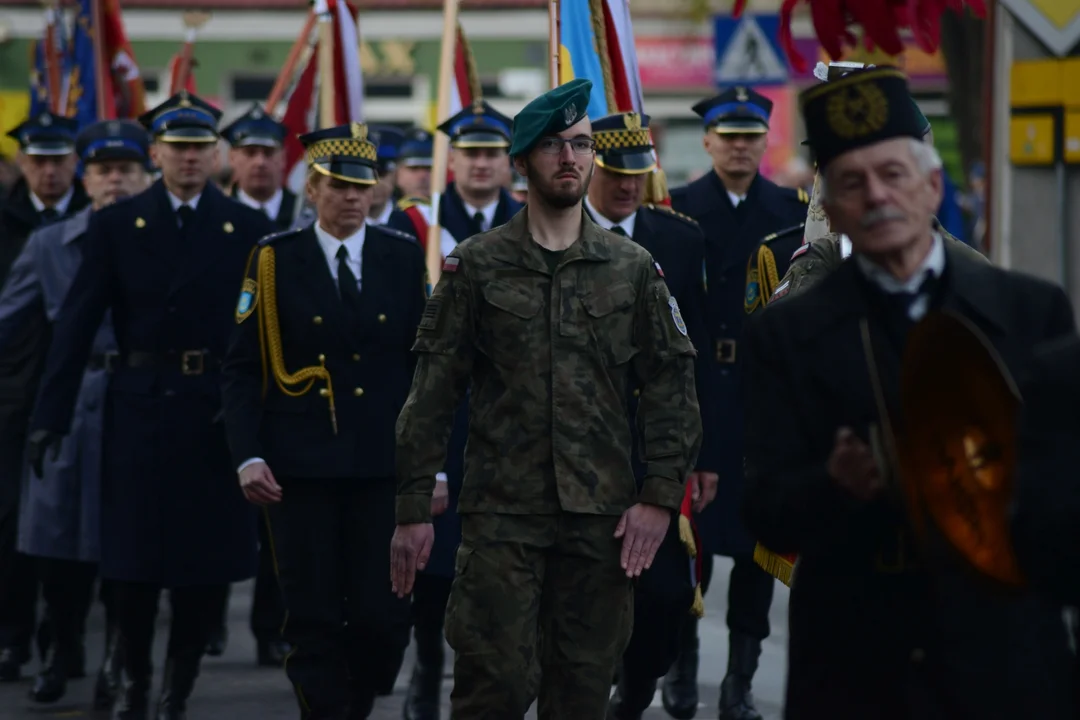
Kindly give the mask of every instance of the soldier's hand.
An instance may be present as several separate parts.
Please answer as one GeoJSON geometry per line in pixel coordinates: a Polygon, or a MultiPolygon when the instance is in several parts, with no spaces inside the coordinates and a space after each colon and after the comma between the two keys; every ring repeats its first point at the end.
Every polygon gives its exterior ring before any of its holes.
{"type": "Polygon", "coordinates": [[[700,512],[715,499],[718,487],[718,473],[695,471],[689,474],[688,479],[692,488],[693,512],[700,512]]]}
{"type": "Polygon", "coordinates": [[[872,499],[884,489],[884,481],[870,446],[855,435],[851,429],[846,427],[838,430],[833,450],[827,464],[828,473],[839,485],[857,498],[864,501],[872,499]]]}
{"type": "Polygon", "coordinates": [[[434,532],[432,523],[400,524],[395,529],[391,544],[391,578],[392,588],[399,598],[403,598],[411,594],[417,571],[425,569],[433,546],[434,532]]]}
{"type": "Polygon", "coordinates": [[[46,455],[51,448],[50,460],[55,463],[59,458],[61,446],[61,436],[49,430],[36,430],[29,437],[27,448],[27,459],[37,479],[43,478],[44,462],[46,455]]]}
{"type": "Polygon", "coordinates": [[[642,503],[637,503],[624,512],[616,529],[614,536],[623,540],[621,559],[621,567],[625,570],[628,577],[635,578],[640,576],[642,572],[650,567],[671,523],[672,511],[666,508],[642,503]]]}
{"type": "Polygon", "coordinates": [[[249,502],[260,505],[265,505],[280,502],[282,497],[282,489],[278,484],[268,466],[265,462],[256,462],[245,467],[238,473],[240,485],[245,497],[249,502]]]}
{"type": "Polygon", "coordinates": [[[449,503],[449,499],[448,486],[446,481],[436,481],[431,503],[431,513],[433,517],[439,516],[447,510],[449,503]]]}

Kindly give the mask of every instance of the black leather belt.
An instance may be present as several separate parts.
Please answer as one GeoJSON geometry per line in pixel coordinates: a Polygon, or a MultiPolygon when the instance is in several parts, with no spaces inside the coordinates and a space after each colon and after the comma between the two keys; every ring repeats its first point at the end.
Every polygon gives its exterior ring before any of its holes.
{"type": "Polygon", "coordinates": [[[87,370],[97,371],[104,370],[110,373],[114,368],[119,355],[116,351],[111,352],[101,353],[91,355],[87,365],[87,370]]]}
{"type": "Polygon", "coordinates": [[[207,350],[185,350],[160,353],[133,351],[125,356],[124,362],[129,368],[148,369],[178,370],[184,375],[201,375],[216,369],[219,364],[218,360],[207,350]]]}

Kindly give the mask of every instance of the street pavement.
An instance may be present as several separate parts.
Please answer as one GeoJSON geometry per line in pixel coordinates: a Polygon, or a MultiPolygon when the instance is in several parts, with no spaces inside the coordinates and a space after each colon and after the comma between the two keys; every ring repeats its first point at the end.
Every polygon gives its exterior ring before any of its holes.
{"type": "MultiPolygon", "coordinates": [[[[237,585],[231,595],[229,641],[226,653],[221,658],[205,658],[188,714],[190,720],[295,720],[300,714],[283,670],[256,668],[254,642],[246,625],[251,596],[251,582],[237,585]]],[[[90,709],[94,677],[103,649],[103,614],[98,606],[90,618],[87,641],[87,667],[92,677],[70,683],[67,696],[52,706],[34,705],[27,696],[38,661],[24,667],[24,681],[0,685],[0,720],[42,720],[46,718],[84,718],[103,720],[109,715],[93,714],[90,709]]],[[[697,717],[704,720],[717,717],[718,688],[727,664],[726,595],[731,562],[717,557],[711,591],[706,600],[706,614],[698,629],[701,640],[700,705],[697,717]]],[[[765,720],[780,720],[785,674],[785,651],[787,639],[787,588],[778,583],[771,612],[772,634],[766,642],[754,684],[754,695],[765,720]]],[[[372,720],[400,720],[401,708],[412,663],[411,647],[392,696],[379,699],[372,720]]],[[[155,693],[160,677],[167,631],[168,600],[162,602],[156,651],[155,693]]],[[[448,648],[442,719],[448,718],[452,654],[448,648]]],[[[667,718],[658,692],[645,720],[667,718]]],[[[525,717],[535,719],[535,708],[525,717]]]]}

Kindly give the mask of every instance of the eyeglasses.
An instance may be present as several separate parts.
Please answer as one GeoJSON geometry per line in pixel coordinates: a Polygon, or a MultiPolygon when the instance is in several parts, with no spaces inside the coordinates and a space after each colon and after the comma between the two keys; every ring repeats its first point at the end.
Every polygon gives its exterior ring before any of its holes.
{"type": "Polygon", "coordinates": [[[540,140],[537,146],[540,153],[552,155],[558,155],[562,153],[564,145],[569,144],[574,154],[581,155],[587,155],[594,152],[596,145],[593,139],[581,137],[569,139],[555,137],[545,137],[540,140]]]}

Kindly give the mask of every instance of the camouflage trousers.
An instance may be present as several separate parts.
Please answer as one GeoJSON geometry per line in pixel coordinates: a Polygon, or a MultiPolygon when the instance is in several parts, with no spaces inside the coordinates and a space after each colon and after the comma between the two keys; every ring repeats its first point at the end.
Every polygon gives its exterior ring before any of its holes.
{"type": "Polygon", "coordinates": [[[631,583],[619,565],[621,542],[613,537],[619,517],[563,513],[556,515],[463,514],[462,539],[455,561],[455,576],[446,613],[445,636],[456,653],[451,698],[451,720],[510,720],[523,717],[536,698],[540,720],[604,720],[615,668],[630,639],[633,623],[633,598],[631,583]]]}

